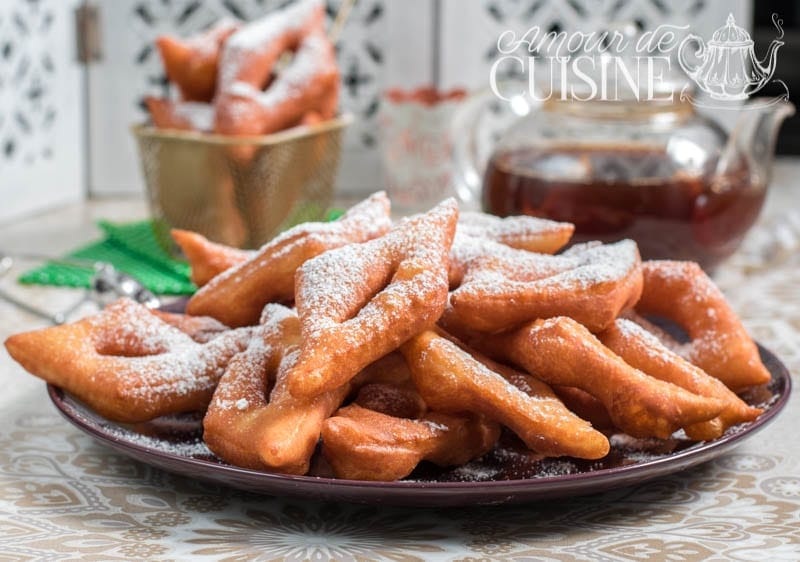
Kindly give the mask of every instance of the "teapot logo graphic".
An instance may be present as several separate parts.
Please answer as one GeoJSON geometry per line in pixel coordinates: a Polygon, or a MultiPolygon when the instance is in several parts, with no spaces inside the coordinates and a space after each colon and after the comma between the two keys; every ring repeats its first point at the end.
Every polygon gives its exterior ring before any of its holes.
{"type": "MultiPolygon", "coordinates": [[[[689,34],[682,41],[677,52],[679,64],[689,77],[696,83],[699,88],[714,100],[723,101],[743,100],[762,89],[771,80],[775,70],[778,49],[785,44],[782,40],[784,33],[781,20],[774,13],[772,20],[779,33],[778,37],[772,41],[765,57],[760,62],[756,57],[753,42],[748,32],[736,24],[733,14],[729,14],[725,24],[714,32],[710,41],[706,43],[697,35],[689,34]],[[693,54],[697,61],[693,65],[687,58],[687,49],[691,49],[693,43],[697,46],[693,54]]],[[[788,90],[782,81],[775,80],[782,85],[788,99],[788,90]]]]}

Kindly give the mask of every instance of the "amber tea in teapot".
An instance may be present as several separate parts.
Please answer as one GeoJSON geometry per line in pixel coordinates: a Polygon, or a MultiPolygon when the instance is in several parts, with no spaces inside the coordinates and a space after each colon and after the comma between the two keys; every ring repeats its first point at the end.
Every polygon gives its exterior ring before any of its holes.
{"type": "Polygon", "coordinates": [[[576,225],[575,241],[599,240],[613,241],[628,237],[637,240],[644,259],[693,259],[710,270],[734,250],[757,217],[765,197],[764,185],[755,185],[744,158],[721,175],[694,176],[675,168],[665,151],[657,147],[638,147],[634,145],[592,145],[586,146],[550,146],[545,149],[526,148],[497,153],[490,161],[485,175],[483,201],[486,210],[501,216],[524,214],[571,222],[576,225]]]}

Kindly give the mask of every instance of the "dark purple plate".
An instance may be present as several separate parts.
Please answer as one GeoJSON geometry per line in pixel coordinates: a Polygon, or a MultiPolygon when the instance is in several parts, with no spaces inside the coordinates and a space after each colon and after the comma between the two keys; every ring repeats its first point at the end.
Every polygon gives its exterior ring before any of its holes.
{"type": "MultiPolygon", "coordinates": [[[[710,442],[692,443],[677,434],[670,440],[636,440],[620,434],[610,436],[612,450],[607,457],[598,461],[582,461],[568,458],[546,459],[525,451],[511,435],[504,435],[496,449],[479,460],[455,469],[441,469],[424,463],[405,480],[397,482],[377,482],[344,480],[321,476],[289,476],[244,469],[228,465],[216,458],[203,444],[200,415],[172,416],[141,424],[125,425],[108,421],[59,388],[48,385],[49,395],[56,407],[67,420],[105,445],[150,465],[187,477],[205,480],[264,494],[308,499],[411,506],[452,506],[515,503],[594,493],[638,483],[690,468],[727,452],[764,427],[786,406],[791,390],[791,380],[787,368],[770,352],[759,345],[761,357],[774,378],[768,386],[743,397],[749,404],[765,408],[765,412],[755,421],[730,428],[722,437],[710,442]]],[[[328,474],[322,461],[317,457],[312,469],[317,474],[328,474]]]]}

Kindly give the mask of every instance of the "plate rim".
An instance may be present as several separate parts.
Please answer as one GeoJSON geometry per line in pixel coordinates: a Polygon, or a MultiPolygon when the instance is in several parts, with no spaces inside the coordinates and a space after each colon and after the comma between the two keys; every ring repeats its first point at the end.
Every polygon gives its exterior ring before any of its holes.
{"type": "MultiPolygon", "coordinates": [[[[52,384],[47,384],[48,396],[61,415],[77,428],[102,443],[153,467],[153,463],[141,459],[145,457],[187,466],[201,471],[202,475],[193,472],[192,477],[224,483],[221,477],[228,475],[250,479],[262,479],[266,482],[341,488],[388,492],[393,493],[408,491],[424,494],[446,491],[454,492],[495,493],[522,489],[532,492],[540,488],[556,491],[567,486],[586,487],[620,481],[623,487],[628,479],[644,475],[641,481],[681,471],[705,462],[740,444],[744,440],[757,433],[773,422],[777,415],[785,409],[792,392],[792,376],[785,364],[773,353],[761,344],[757,344],[763,361],[776,367],[772,377],[780,377],[783,387],[782,393],[759,418],[741,430],[708,442],[699,442],[679,451],[635,464],[575,473],[533,478],[490,481],[446,482],[435,482],[408,480],[386,481],[353,480],[314,476],[281,474],[238,467],[224,462],[217,462],[184,456],[131,441],[107,431],[76,411],[64,398],[68,396],[96,416],[105,419],[66,391],[52,384]],[[206,477],[208,471],[215,475],[206,477]]],[[[159,463],[157,467],[165,471],[175,472],[159,463]]],[[[105,420],[113,426],[122,426],[117,422],[105,420]]]]}

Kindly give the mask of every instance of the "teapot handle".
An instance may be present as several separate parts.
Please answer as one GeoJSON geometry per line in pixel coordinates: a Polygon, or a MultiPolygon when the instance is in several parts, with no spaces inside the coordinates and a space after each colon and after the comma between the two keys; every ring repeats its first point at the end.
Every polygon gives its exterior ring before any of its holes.
{"type": "MultiPolygon", "coordinates": [[[[485,163],[481,161],[481,157],[478,134],[482,115],[489,110],[489,104],[493,99],[507,104],[508,102],[500,101],[488,88],[472,94],[462,105],[455,114],[451,123],[452,155],[454,167],[454,180],[456,194],[460,201],[468,207],[476,209],[480,207],[483,176],[483,167],[485,163]]],[[[524,115],[531,111],[531,101],[526,97],[520,95],[514,97],[511,105],[514,112],[520,115],[524,115]]]]}
{"type": "Polygon", "coordinates": [[[704,57],[706,50],[706,45],[703,39],[698,35],[690,33],[682,40],[677,51],[677,57],[679,64],[685,73],[694,80],[695,80],[701,65],[692,68],[687,59],[685,52],[691,42],[695,42],[698,46],[695,50],[695,54],[700,60],[704,57]]]}

